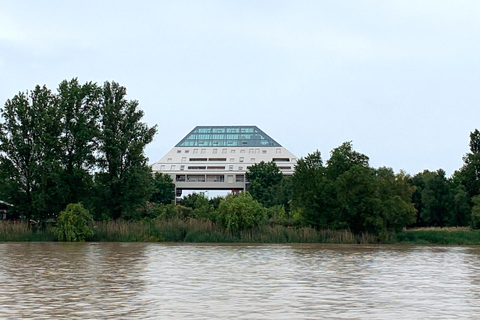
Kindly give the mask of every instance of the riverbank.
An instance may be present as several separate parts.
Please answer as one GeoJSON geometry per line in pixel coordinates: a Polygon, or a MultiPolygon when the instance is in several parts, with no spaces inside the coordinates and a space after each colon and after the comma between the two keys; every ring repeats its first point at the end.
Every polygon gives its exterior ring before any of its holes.
{"type": "MultiPolygon", "coordinates": [[[[389,235],[386,239],[380,239],[373,235],[366,234],[356,235],[346,230],[316,230],[312,228],[300,228],[275,225],[266,225],[252,229],[238,232],[230,232],[210,221],[191,219],[184,220],[176,219],[168,220],[142,221],[111,221],[95,222],[93,227],[94,233],[89,241],[100,242],[163,242],[250,243],[327,243],[350,244],[375,244],[379,243],[394,244],[413,244],[428,245],[432,244],[453,245],[480,245],[480,231],[467,228],[430,228],[412,229],[389,235]]],[[[0,222],[0,242],[19,241],[57,241],[53,232],[53,227],[37,228],[21,222],[0,222]]]]}

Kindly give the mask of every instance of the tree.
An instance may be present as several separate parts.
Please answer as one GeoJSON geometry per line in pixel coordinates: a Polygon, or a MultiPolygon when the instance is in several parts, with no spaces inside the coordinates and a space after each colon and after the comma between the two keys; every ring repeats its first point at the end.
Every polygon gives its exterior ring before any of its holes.
{"type": "Polygon", "coordinates": [[[354,166],[359,165],[357,166],[369,167],[369,158],[365,155],[360,153],[353,150],[353,145],[351,141],[344,143],[331,151],[331,155],[329,159],[326,164],[328,168],[327,173],[330,179],[335,179],[342,174],[347,171],[354,166]]]}
{"type": "Polygon", "coordinates": [[[423,172],[423,176],[425,187],[422,192],[422,197],[423,209],[420,213],[422,220],[430,226],[435,226],[442,227],[451,225],[454,218],[453,213],[453,198],[447,178],[445,176],[445,170],[440,169],[434,172],[426,170],[423,172]]]}
{"type": "Polygon", "coordinates": [[[470,133],[470,152],[466,154],[463,158],[464,163],[463,167],[459,170],[459,174],[461,178],[462,182],[466,189],[470,197],[480,194],[480,132],[476,129],[470,133]]]}
{"type": "Polygon", "coordinates": [[[276,192],[275,187],[283,180],[283,175],[274,162],[267,162],[261,161],[260,163],[250,166],[246,174],[246,177],[249,182],[248,192],[252,195],[253,198],[262,204],[267,207],[272,205],[273,194],[276,192]]]}
{"type": "Polygon", "coordinates": [[[321,157],[321,153],[317,150],[303,158],[299,159],[296,164],[294,173],[292,177],[293,197],[293,206],[296,211],[301,213],[306,224],[320,228],[329,228],[332,221],[332,213],[330,200],[332,195],[333,187],[330,180],[326,177],[326,170],[323,166],[323,162],[321,157]]]}
{"type": "Polygon", "coordinates": [[[69,204],[64,211],[60,212],[57,219],[57,225],[54,230],[55,235],[59,241],[69,241],[67,242],[83,241],[87,240],[93,236],[93,218],[80,202],[73,204],[69,204]]]}
{"type": "Polygon", "coordinates": [[[156,131],[156,126],[150,128],[141,121],[144,114],[142,110],[138,110],[138,101],[126,100],[126,89],[115,82],[105,82],[101,95],[99,150],[99,166],[101,170],[95,177],[95,182],[97,186],[97,191],[101,196],[102,211],[107,213],[112,219],[125,218],[130,218],[135,214],[135,210],[149,199],[153,193],[152,182],[152,174],[147,162],[144,152],[146,145],[151,142],[156,131]]]}
{"type": "Polygon", "coordinates": [[[386,224],[386,229],[389,230],[400,231],[403,227],[411,225],[416,222],[417,212],[411,200],[415,188],[409,184],[410,177],[406,173],[402,171],[398,174],[394,174],[393,169],[383,167],[376,170],[376,174],[378,182],[378,195],[381,201],[381,215],[386,224]]]}
{"type": "Polygon", "coordinates": [[[3,122],[0,127],[0,167],[1,175],[7,178],[8,182],[4,186],[3,194],[6,200],[14,205],[17,211],[21,212],[27,219],[34,218],[43,218],[47,216],[55,203],[56,183],[56,176],[60,170],[58,156],[60,147],[59,142],[60,130],[58,124],[61,116],[58,110],[55,96],[45,87],[36,86],[33,91],[25,93],[21,92],[7,101],[1,111],[3,122]]]}
{"type": "Polygon", "coordinates": [[[80,201],[89,199],[92,195],[91,189],[93,184],[91,172],[95,170],[96,162],[95,154],[97,150],[97,138],[99,134],[99,120],[100,110],[99,101],[101,90],[95,83],[88,82],[83,85],[79,84],[77,78],[70,81],[63,80],[58,87],[58,97],[59,111],[62,116],[59,124],[62,131],[60,138],[60,142],[62,150],[61,155],[61,164],[63,169],[60,179],[63,189],[61,196],[64,208],[69,203],[76,203],[80,201]]]}
{"type": "Polygon", "coordinates": [[[150,199],[151,202],[158,203],[164,205],[170,203],[174,200],[175,196],[174,191],[175,193],[175,186],[171,177],[167,174],[157,172],[154,176],[154,192],[150,199]]]}
{"type": "Polygon", "coordinates": [[[218,220],[221,225],[228,230],[234,232],[252,228],[259,225],[265,221],[265,211],[262,205],[254,199],[248,192],[246,193],[243,192],[238,195],[229,194],[220,204],[218,211],[217,209],[218,220]]]}
{"type": "Polygon", "coordinates": [[[480,229],[480,195],[477,195],[472,198],[473,205],[472,209],[471,218],[471,227],[474,229],[480,229]]]}
{"type": "Polygon", "coordinates": [[[319,151],[298,160],[292,179],[293,191],[293,203],[296,214],[301,214],[305,223],[317,228],[348,229],[355,233],[369,232],[383,238],[388,230],[398,230],[415,221],[415,209],[411,201],[413,189],[408,183],[408,176],[403,173],[395,175],[392,169],[388,168],[373,169],[368,164],[368,157],[353,150],[352,142],[346,142],[333,150],[325,168],[319,151]]]}

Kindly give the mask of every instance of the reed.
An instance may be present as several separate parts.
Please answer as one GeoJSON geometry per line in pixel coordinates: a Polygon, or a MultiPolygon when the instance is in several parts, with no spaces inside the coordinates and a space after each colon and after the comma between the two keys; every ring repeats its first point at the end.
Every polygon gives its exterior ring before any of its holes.
{"type": "Polygon", "coordinates": [[[45,228],[41,229],[32,227],[28,223],[24,222],[14,221],[0,221],[0,242],[15,241],[54,241],[55,237],[50,227],[45,228]]]}
{"type": "MultiPolygon", "coordinates": [[[[182,242],[215,243],[337,243],[343,244],[364,243],[377,243],[377,237],[368,234],[356,235],[347,230],[318,230],[306,227],[302,228],[290,227],[279,225],[264,225],[251,229],[233,232],[229,231],[209,220],[192,218],[184,219],[162,219],[135,221],[96,221],[93,226],[94,234],[91,240],[98,242],[182,242]]],[[[55,237],[50,227],[44,230],[33,228],[26,223],[16,222],[0,222],[0,241],[55,241],[55,237]]]]}

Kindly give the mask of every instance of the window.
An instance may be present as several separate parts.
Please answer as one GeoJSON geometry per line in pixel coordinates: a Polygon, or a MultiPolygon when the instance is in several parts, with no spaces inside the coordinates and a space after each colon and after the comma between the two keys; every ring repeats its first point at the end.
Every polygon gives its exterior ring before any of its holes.
{"type": "Polygon", "coordinates": [[[236,175],[236,182],[244,182],[244,175],[236,175]]]}
{"type": "Polygon", "coordinates": [[[193,154],[198,154],[198,149],[194,149],[193,152],[193,154]]]}
{"type": "Polygon", "coordinates": [[[276,162],[289,162],[289,158],[273,158],[273,161],[276,162]]]}
{"type": "Polygon", "coordinates": [[[240,157],[239,160],[240,162],[244,162],[244,157],[240,157]]]}
{"type": "Polygon", "coordinates": [[[230,158],[230,162],[234,162],[235,160],[235,158],[230,158]]]}
{"type": "Polygon", "coordinates": [[[165,170],[165,165],[161,165],[160,170],[165,170]]]}
{"type": "Polygon", "coordinates": [[[250,158],[250,162],[255,162],[255,158],[250,158]]]}
{"type": "Polygon", "coordinates": [[[239,151],[241,152],[239,153],[245,153],[245,149],[243,149],[239,151]]]}
{"type": "Polygon", "coordinates": [[[249,149],[249,154],[253,154],[254,153],[254,149],[252,148],[253,149],[249,149]]]}
{"type": "Polygon", "coordinates": [[[182,171],[185,169],[185,165],[181,165],[180,168],[181,172],[182,171]]]}
{"type": "Polygon", "coordinates": [[[281,149],[279,148],[277,148],[276,151],[277,154],[280,154],[281,153],[281,149]]]}
{"type": "Polygon", "coordinates": [[[201,153],[204,154],[206,153],[206,149],[201,149],[201,153]]]}
{"type": "Polygon", "coordinates": [[[242,171],[240,170],[243,170],[243,166],[239,166],[238,169],[238,170],[242,171]]]}
{"type": "Polygon", "coordinates": [[[235,153],[236,151],[237,150],[233,149],[232,148],[231,153],[235,153]]]}
{"type": "Polygon", "coordinates": [[[186,157],[182,157],[181,162],[186,162],[186,157]]]}
{"type": "Polygon", "coordinates": [[[233,165],[229,165],[229,170],[232,171],[233,169],[233,165]]]}
{"type": "Polygon", "coordinates": [[[278,166],[278,169],[281,170],[291,170],[291,166],[278,166]]]}
{"type": "Polygon", "coordinates": [[[207,168],[204,166],[188,166],[188,169],[191,170],[204,170],[207,168]]]}
{"type": "Polygon", "coordinates": [[[225,153],[223,154],[227,153],[227,149],[222,149],[222,153],[225,153]]]}
{"type": "Polygon", "coordinates": [[[176,166],[175,165],[171,165],[171,170],[175,170],[176,166]]]}
{"type": "Polygon", "coordinates": [[[255,149],[255,153],[258,154],[260,153],[260,149],[256,148],[258,149],[255,149]]]}
{"type": "Polygon", "coordinates": [[[190,150],[185,150],[185,153],[189,153],[190,150]]]}
{"type": "Polygon", "coordinates": [[[181,150],[177,150],[177,153],[181,153],[181,150]]]}
{"type": "Polygon", "coordinates": [[[225,166],[209,166],[208,165],[207,170],[225,170],[225,166]]]}
{"type": "Polygon", "coordinates": [[[172,158],[168,158],[167,161],[168,162],[172,162],[172,158]]]}
{"type": "Polygon", "coordinates": [[[267,150],[262,150],[262,154],[266,154],[267,152],[267,150]]]}
{"type": "Polygon", "coordinates": [[[217,150],[219,149],[213,149],[212,153],[215,154],[217,154],[217,150]]]}
{"type": "Polygon", "coordinates": [[[196,161],[207,161],[207,158],[189,158],[189,161],[193,161],[191,162],[196,161]]]}
{"type": "Polygon", "coordinates": [[[209,158],[208,161],[226,161],[226,158],[209,158]]]}

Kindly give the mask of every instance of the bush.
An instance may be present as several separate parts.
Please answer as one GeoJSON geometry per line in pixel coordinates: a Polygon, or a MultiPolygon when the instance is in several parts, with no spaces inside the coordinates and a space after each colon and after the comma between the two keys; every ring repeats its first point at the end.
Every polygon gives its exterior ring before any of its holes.
{"type": "Polygon", "coordinates": [[[90,214],[87,209],[85,209],[81,203],[76,203],[67,205],[66,210],[61,212],[60,213],[57,220],[57,226],[54,230],[54,234],[59,241],[85,241],[93,236],[93,218],[90,214]]]}
{"type": "Polygon", "coordinates": [[[238,195],[229,195],[221,202],[217,211],[217,220],[223,227],[229,231],[238,231],[252,228],[259,225],[265,221],[265,209],[260,203],[253,199],[249,193],[241,193],[238,195]]]}

